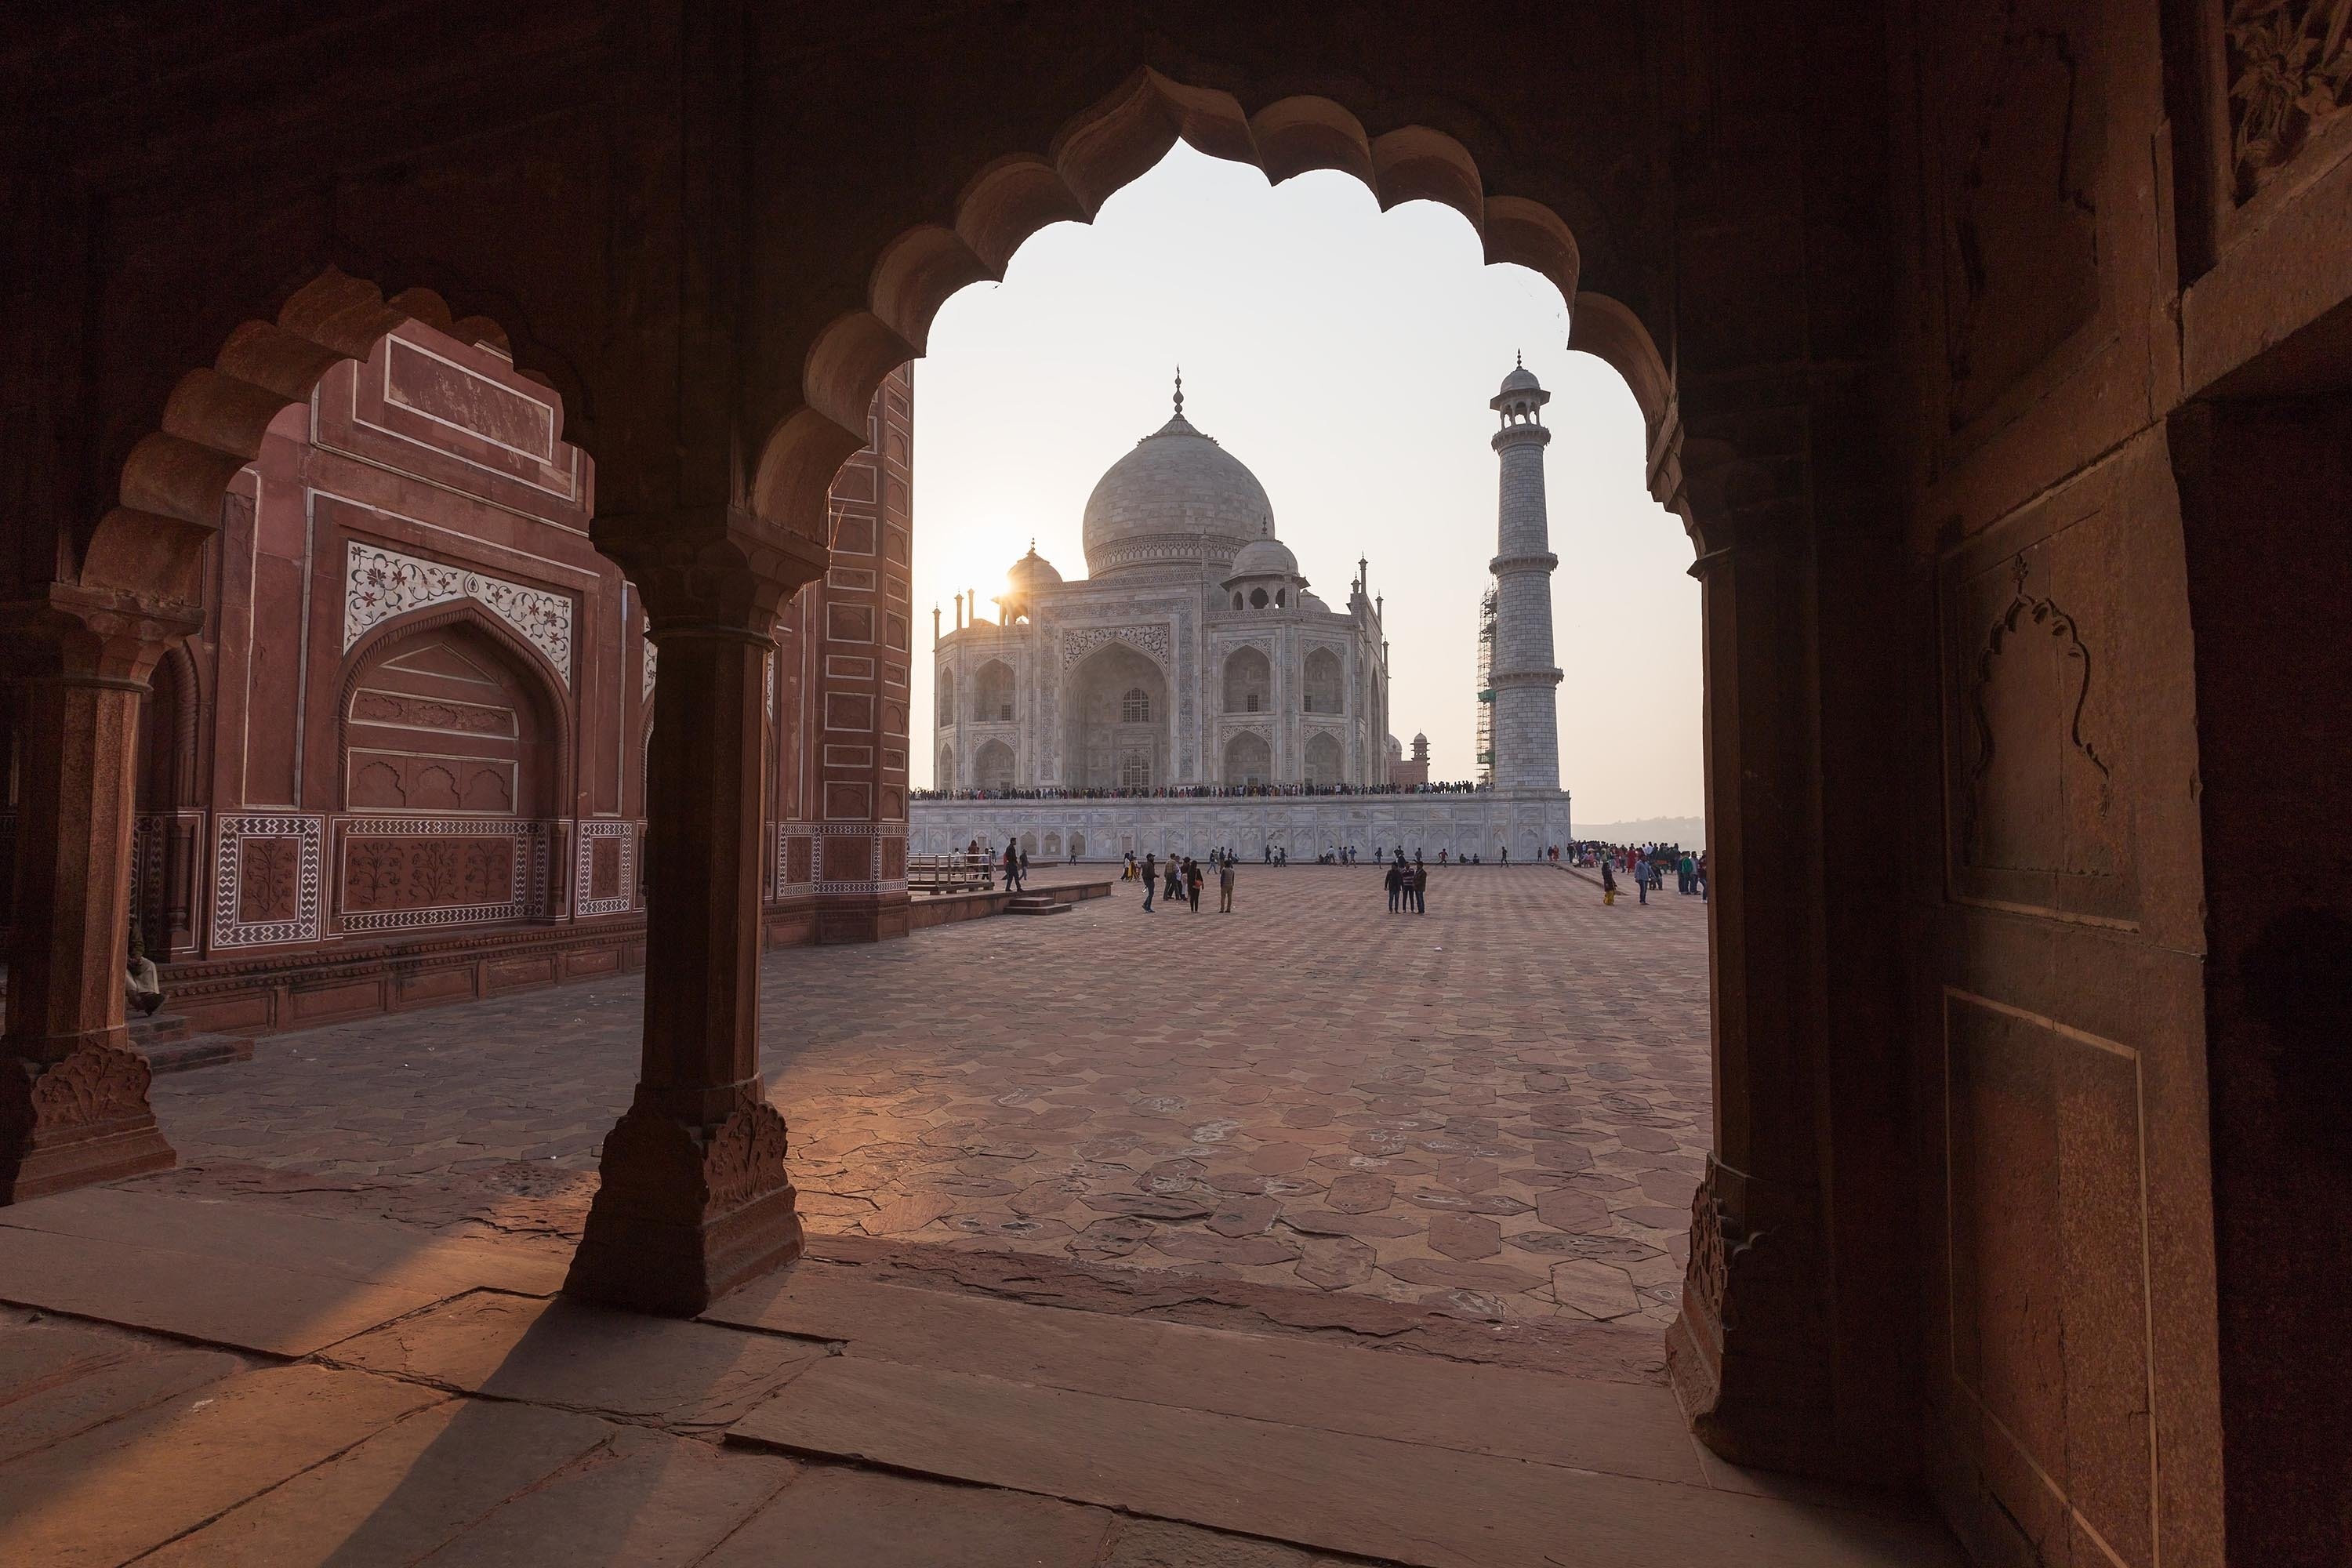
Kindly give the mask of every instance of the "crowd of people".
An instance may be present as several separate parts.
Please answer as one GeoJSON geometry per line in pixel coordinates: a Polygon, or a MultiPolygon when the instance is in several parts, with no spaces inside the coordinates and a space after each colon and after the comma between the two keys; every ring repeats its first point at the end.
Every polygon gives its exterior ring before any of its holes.
{"type": "Polygon", "coordinates": [[[1668,874],[1676,879],[1678,895],[1698,897],[1704,901],[1709,898],[1708,857],[1704,850],[1688,850],[1678,845],[1653,843],[1636,846],[1608,845],[1597,842],[1580,842],[1570,847],[1570,865],[1600,871],[1606,902],[1614,902],[1620,873],[1633,878],[1640,902],[1647,904],[1650,891],[1662,889],[1668,874]]]}
{"type": "Polygon", "coordinates": [[[1240,797],[1375,796],[1442,794],[1476,794],[1488,786],[1473,781],[1406,784],[1209,784],[1191,785],[1010,788],[920,789],[910,792],[914,800],[1009,800],[1178,799],[1240,797]]]}
{"type": "MultiPolygon", "coordinates": [[[[1679,895],[1709,898],[1706,852],[1667,844],[1624,846],[1581,840],[1568,846],[1546,846],[1537,862],[1599,870],[1605,905],[1616,902],[1620,874],[1633,878],[1642,904],[1673,875],[1679,895]]],[[[1170,854],[1163,862],[1156,851],[1125,852],[1121,880],[1141,880],[1145,911],[1154,910],[1156,892],[1162,909],[1184,906],[1197,914],[1206,877],[1213,871],[1219,883],[1221,913],[1233,913],[1237,856],[1230,847],[1210,851],[1207,872],[1195,857],[1170,854]]],[[[1391,913],[1426,914],[1428,864],[1418,847],[1408,861],[1404,845],[1376,849],[1373,859],[1387,859],[1384,879],[1391,913]]],[[[1014,893],[1024,889],[1030,859],[1016,839],[1009,839],[1000,858],[974,838],[966,853],[987,857],[1000,867],[1005,889],[1014,893]]],[[[1355,846],[1327,845],[1317,864],[1351,866],[1360,863],[1355,846]]],[[[1287,850],[1268,842],[1261,854],[1265,866],[1287,867],[1287,850]]],[[[1437,864],[1476,865],[1484,862],[1475,851],[1456,859],[1442,848],[1437,864]]],[[[1500,846],[1498,866],[1511,864],[1508,846],[1500,846]]]]}

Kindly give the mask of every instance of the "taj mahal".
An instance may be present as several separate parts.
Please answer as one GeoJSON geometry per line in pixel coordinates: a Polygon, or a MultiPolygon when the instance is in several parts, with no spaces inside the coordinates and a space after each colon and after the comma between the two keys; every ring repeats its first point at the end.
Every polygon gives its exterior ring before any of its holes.
{"type": "Polygon", "coordinates": [[[1201,854],[1223,847],[1254,858],[1271,848],[1307,858],[1332,847],[1529,858],[1570,837],[1569,795],[1560,788],[1549,580],[1558,558],[1549,551],[1541,453],[1550,436],[1539,415],[1549,395],[1520,366],[1493,397],[1501,473],[1490,665],[1477,699],[1491,705],[1486,782],[1475,791],[1427,792],[1426,741],[1408,758],[1391,731],[1384,600],[1369,592],[1369,562],[1360,559],[1341,609],[1314,593],[1295,552],[1278,538],[1272,500],[1250,468],[1186,418],[1181,373],[1171,416],[1102,474],[1083,512],[1086,577],[1067,580],[1033,547],[1011,566],[992,622],[959,594],[951,628],[934,611],[936,790],[910,805],[909,850],[921,855],[1013,840],[1045,859],[1115,859],[1129,852],[1201,854]]]}

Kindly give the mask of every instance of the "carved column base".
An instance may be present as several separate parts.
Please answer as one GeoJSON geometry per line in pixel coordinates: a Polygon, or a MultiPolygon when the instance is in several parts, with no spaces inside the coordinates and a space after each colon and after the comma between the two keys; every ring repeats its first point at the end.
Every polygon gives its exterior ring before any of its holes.
{"type": "Polygon", "coordinates": [[[118,1046],[85,1040],[55,1064],[34,1063],[12,1053],[0,1052],[0,1205],[12,1205],[70,1189],[171,1169],[177,1160],[154,1121],[147,1099],[152,1069],[140,1055],[118,1046]]]}
{"type": "MultiPolygon", "coordinates": [[[[1855,1475],[1854,1456],[1844,1452],[1834,1429],[1828,1321],[1819,1268],[1809,1244],[1814,1233],[1801,1211],[1774,1215],[1769,1227],[1732,1218],[1718,1195],[1727,1173],[1710,1158],[1706,1178],[1694,1197],[1690,1251],[1680,1312],[1666,1336],[1671,1384],[1696,1435],[1714,1451],[1733,1463],[1843,1478],[1855,1475]]],[[[1742,1184],[1752,1206],[1759,1194],[1753,1184],[1742,1184]]]]}
{"type": "Polygon", "coordinates": [[[564,1287],[567,1295],[669,1316],[693,1316],[730,1291],[791,1261],[803,1250],[803,1234],[785,1167],[786,1131],[782,1118],[763,1100],[743,1105],[716,1126],[694,1126],[647,1106],[642,1095],[605,1139],[601,1183],[564,1287]]]}

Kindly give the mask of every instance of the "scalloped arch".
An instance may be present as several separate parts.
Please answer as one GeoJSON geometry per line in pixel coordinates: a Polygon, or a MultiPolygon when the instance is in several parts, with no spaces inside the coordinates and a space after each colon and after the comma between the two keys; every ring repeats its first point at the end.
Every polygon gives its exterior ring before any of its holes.
{"type": "Polygon", "coordinates": [[[343,361],[363,361],[387,334],[413,320],[464,342],[487,345],[512,358],[509,334],[487,316],[457,317],[440,293],[412,287],[387,300],[376,284],[331,267],[288,296],[273,320],[248,320],[229,331],[212,365],[190,371],[174,384],[165,402],[160,427],[138,440],[122,465],[117,504],[101,518],[82,554],[78,577],[83,584],[182,603],[196,602],[201,544],[216,530],[222,501],[236,474],[257,456],[268,425],[283,409],[308,399],[327,371],[343,361]]]}
{"type": "MultiPolygon", "coordinates": [[[[804,535],[821,532],[828,489],[841,464],[865,445],[866,409],[884,375],[925,351],[930,322],[950,296],[971,283],[1000,278],[1026,237],[1052,222],[1089,221],[1111,195],[1151,169],[1179,139],[1214,157],[1254,164],[1276,183],[1316,169],[1342,170],[1367,184],[1384,210],[1411,200],[1435,200],[1459,212],[1480,236],[1486,262],[1523,265],[1546,276],[1580,313],[1580,247],[1570,226],[1549,205],[1522,196],[1488,195],[1476,162],[1463,142],[1440,130],[1411,125],[1372,136],[1355,114],[1329,97],[1284,97],[1251,113],[1229,92],[1185,86],[1147,68],[1065,126],[1044,153],[1000,156],[965,182],[948,222],[922,222],[902,231],[882,247],[867,279],[865,307],[837,316],[817,333],[802,364],[798,404],[765,431],[750,480],[752,510],[804,535]]],[[[1623,359],[1603,353],[1633,382],[1637,372],[1671,404],[1671,377],[1637,320],[1610,334],[1624,341],[1623,359]]],[[[1633,312],[1604,301],[1630,321],[1633,312]]]]}

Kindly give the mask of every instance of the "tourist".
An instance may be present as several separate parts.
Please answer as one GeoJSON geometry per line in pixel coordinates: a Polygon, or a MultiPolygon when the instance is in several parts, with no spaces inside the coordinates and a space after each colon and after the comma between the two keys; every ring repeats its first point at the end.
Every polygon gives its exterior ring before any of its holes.
{"type": "Polygon", "coordinates": [[[1385,874],[1385,885],[1387,893],[1389,913],[1399,913],[1406,872],[1401,858],[1388,865],[1385,874]]]}
{"type": "Polygon", "coordinates": [[[1637,887],[1639,903],[1645,905],[1652,880],[1657,875],[1655,862],[1645,856],[1636,859],[1634,872],[1637,887]]]}
{"type": "Polygon", "coordinates": [[[1009,842],[1003,860],[1004,882],[1007,892],[1018,892],[1022,890],[1021,873],[1021,858],[1016,842],[1009,842]]]}
{"type": "Polygon", "coordinates": [[[1154,896],[1157,886],[1157,862],[1155,854],[1147,851],[1142,865],[1142,878],[1144,897],[1142,909],[1146,912],[1152,912],[1154,906],[1154,896]]]}
{"type": "Polygon", "coordinates": [[[1224,857],[1219,871],[1220,902],[1220,913],[1232,913],[1235,877],[1235,867],[1234,858],[1230,853],[1224,857]]]}
{"type": "Polygon", "coordinates": [[[1613,905],[1616,900],[1617,887],[1611,857],[1603,856],[1600,864],[1604,905],[1613,905]]]}
{"type": "Polygon", "coordinates": [[[1415,914],[1425,915],[1425,897],[1428,879],[1425,864],[1417,853],[1412,874],[1412,890],[1415,914]]]}
{"type": "Polygon", "coordinates": [[[1139,873],[1134,852],[1130,850],[1125,853],[1122,880],[1134,880],[1139,873]]]}
{"type": "Polygon", "coordinates": [[[1192,858],[1187,857],[1184,862],[1184,875],[1185,891],[1191,912],[1197,914],[1200,905],[1204,879],[1202,870],[1192,858]]]}
{"type": "Polygon", "coordinates": [[[1171,908],[1183,900],[1182,879],[1183,868],[1178,858],[1172,852],[1167,862],[1165,882],[1161,896],[1165,906],[1171,908]]]}
{"type": "Polygon", "coordinates": [[[1507,843],[1501,847],[1500,864],[1506,867],[1509,864],[1509,851],[1507,843]]]}
{"type": "Polygon", "coordinates": [[[1025,881],[1030,864],[1030,858],[1024,847],[1019,854],[1019,868],[1023,884],[1025,889],[1025,881]]]}

